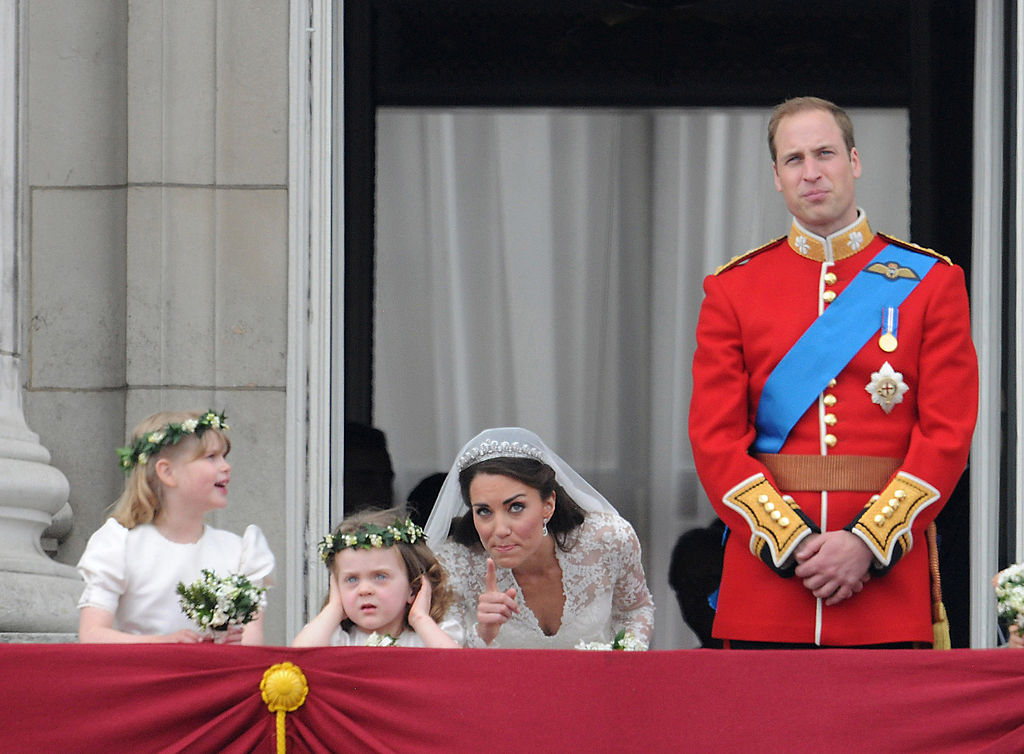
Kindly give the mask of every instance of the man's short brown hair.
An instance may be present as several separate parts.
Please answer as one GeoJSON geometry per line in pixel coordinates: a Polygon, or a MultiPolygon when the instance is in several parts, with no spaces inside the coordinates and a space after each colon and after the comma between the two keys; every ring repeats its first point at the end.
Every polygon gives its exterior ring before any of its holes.
{"type": "Polygon", "coordinates": [[[789,99],[776,106],[772,112],[768,125],[768,142],[771,159],[774,165],[777,158],[775,143],[775,138],[778,127],[782,119],[800,112],[811,110],[821,110],[831,113],[841,131],[848,154],[855,146],[853,125],[851,120],[844,110],[830,101],[817,97],[803,96],[789,99]]]}

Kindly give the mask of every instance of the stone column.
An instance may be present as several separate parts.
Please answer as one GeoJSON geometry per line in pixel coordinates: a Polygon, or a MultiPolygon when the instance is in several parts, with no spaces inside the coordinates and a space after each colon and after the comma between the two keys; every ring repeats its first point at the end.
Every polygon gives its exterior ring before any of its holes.
{"type": "Polygon", "coordinates": [[[76,602],[82,587],[74,568],[49,559],[41,547],[40,537],[67,504],[69,493],[67,478],[49,463],[50,453],[28,427],[24,417],[21,392],[21,275],[23,268],[19,262],[17,148],[18,106],[18,3],[14,0],[0,0],[0,183],[0,640],[23,635],[27,638],[74,633],[77,626],[76,602]]]}

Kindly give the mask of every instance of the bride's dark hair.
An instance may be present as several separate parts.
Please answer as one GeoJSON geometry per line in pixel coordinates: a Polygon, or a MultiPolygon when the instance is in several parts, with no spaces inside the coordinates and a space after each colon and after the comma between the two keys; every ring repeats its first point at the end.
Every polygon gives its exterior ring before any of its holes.
{"type": "MultiPolygon", "coordinates": [[[[485,460],[468,467],[458,475],[463,503],[470,506],[469,487],[474,477],[481,473],[505,476],[521,482],[538,491],[542,500],[555,493],[555,509],[546,525],[559,548],[566,552],[572,545],[568,535],[583,523],[586,513],[557,482],[555,472],[550,466],[535,459],[512,457],[498,457],[485,460]]],[[[473,512],[470,510],[462,516],[453,520],[451,536],[455,541],[466,546],[481,545],[480,540],[473,522],[473,512]]]]}

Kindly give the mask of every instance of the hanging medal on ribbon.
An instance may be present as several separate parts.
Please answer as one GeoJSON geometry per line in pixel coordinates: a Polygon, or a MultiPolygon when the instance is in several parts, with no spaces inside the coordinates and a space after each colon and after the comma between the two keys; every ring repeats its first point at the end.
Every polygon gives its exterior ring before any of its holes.
{"type": "Polygon", "coordinates": [[[881,334],[878,340],[879,347],[886,353],[892,353],[898,346],[897,331],[898,333],[898,307],[889,306],[882,309],[882,317],[881,334]]]}
{"type": "MultiPolygon", "coordinates": [[[[877,342],[882,349],[888,344],[897,349],[897,315],[899,306],[937,262],[936,257],[890,243],[878,252],[874,258],[812,323],[773,369],[762,390],[755,418],[757,435],[750,449],[762,453],[778,453],[798,420],[816,400],[829,381],[841,372],[860,349],[870,342],[878,332],[878,311],[883,313],[883,331],[877,342]]],[[[890,408],[897,402],[894,397],[888,404],[890,408]]]]}

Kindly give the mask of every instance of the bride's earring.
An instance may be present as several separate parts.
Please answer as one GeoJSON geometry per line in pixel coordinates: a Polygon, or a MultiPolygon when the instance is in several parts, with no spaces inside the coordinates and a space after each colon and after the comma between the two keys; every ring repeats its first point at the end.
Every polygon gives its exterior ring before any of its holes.
{"type": "Polygon", "coordinates": [[[548,535],[547,522],[546,518],[543,522],[542,531],[542,536],[547,537],[548,535]]]}

